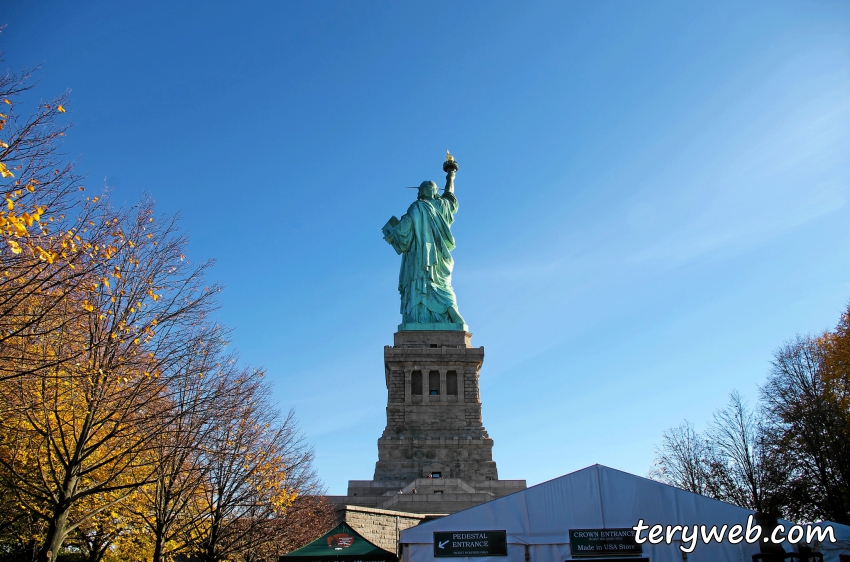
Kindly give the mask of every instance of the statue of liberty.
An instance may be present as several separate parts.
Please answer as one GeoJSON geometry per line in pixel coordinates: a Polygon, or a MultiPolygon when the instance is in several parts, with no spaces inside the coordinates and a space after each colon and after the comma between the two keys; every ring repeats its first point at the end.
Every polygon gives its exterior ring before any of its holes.
{"type": "Polygon", "coordinates": [[[403,255],[399,277],[402,323],[398,330],[467,330],[465,322],[458,310],[456,299],[451,283],[453,260],[450,252],[455,248],[455,241],[450,228],[458,208],[458,202],[454,194],[454,179],[458,166],[447,150],[447,159],[442,168],[447,173],[445,189],[441,197],[435,182],[426,180],[418,188],[418,198],[401,218],[392,217],[383,228],[384,238],[398,253],[403,255]]]}

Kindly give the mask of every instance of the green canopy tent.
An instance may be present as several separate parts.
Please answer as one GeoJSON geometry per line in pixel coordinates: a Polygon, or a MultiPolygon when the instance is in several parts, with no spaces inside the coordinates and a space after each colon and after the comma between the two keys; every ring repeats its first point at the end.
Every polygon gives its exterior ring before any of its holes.
{"type": "Polygon", "coordinates": [[[278,562],[316,562],[335,561],[346,562],[369,561],[397,562],[398,558],[395,553],[382,549],[367,540],[343,522],[321,537],[301,548],[280,557],[278,562]]]}

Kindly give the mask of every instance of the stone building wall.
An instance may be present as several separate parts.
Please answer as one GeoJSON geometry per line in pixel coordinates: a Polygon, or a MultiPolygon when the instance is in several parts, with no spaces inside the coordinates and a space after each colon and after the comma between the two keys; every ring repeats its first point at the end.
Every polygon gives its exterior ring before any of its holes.
{"type": "Polygon", "coordinates": [[[443,516],[445,514],[417,514],[388,510],[348,505],[337,507],[337,517],[339,522],[343,521],[369,541],[386,550],[397,553],[397,548],[399,533],[403,530],[417,525],[424,521],[443,516]]]}

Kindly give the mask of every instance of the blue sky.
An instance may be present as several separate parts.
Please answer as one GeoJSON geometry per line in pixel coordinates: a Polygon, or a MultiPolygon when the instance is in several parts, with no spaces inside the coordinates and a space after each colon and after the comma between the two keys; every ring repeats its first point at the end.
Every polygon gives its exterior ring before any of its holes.
{"type": "Polygon", "coordinates": [[[266,367],[282,410],[293,407],[316,452],[316,467],[331,493],[344,493],[348,479],[371,479],[386,405],[382,354],[400,320],[396,285],[400,259],[381,238],[381,225],[404,212],[415,193],[403,187],[441,178],[440,164],[448,147],[459,161],[454,284],[461,312],[487,355],[481,377],[484,422],[494,442],[500,477],[543,481],[597,462],[645,475],[664,429],[687,418],[701,428],[734,387],[754,402],[775,349],[793,336],[831,328],[850,299],[850,4],[843,2],[226,2],[46,2],[4,5],[0,47],[6,54],[3,71],[41,65],[37,95],[46,98],[70,89],[67,118],[75,124],[64,146],[94,190],[109,185],[118,204],[152,194],[161,213],[181,212],[193,260],[216,259],[212,277],[226,286],[220,313],[245,364],[266,367]]]}

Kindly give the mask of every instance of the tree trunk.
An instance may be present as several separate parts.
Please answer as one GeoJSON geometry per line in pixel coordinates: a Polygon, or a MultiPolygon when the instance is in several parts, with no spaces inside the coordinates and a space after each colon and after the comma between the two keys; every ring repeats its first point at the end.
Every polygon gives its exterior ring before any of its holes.
{"type": "Polygon", "coordinates": [[[218,539],[218,534],[221,522],[218,510],[215,510],[213,516],[207,544],[205,562],[216,562],[216,550],[218,539]]]}
{"type": "Polygon", "coordinates": [[[152,562],[162,562],[164,539],[164,532],[160,524],[157,524],[157,527],[154,532],[154,548],[153,553],[152,562]]]}
{"type": "Polygon", "coordinates": [[[70,509],[70,503],[57,506],[50,521],[44,544],[38,554],[37,562],[52,562],[57,559],[58,554],[66,535],[66,527],[70,509]]]}

